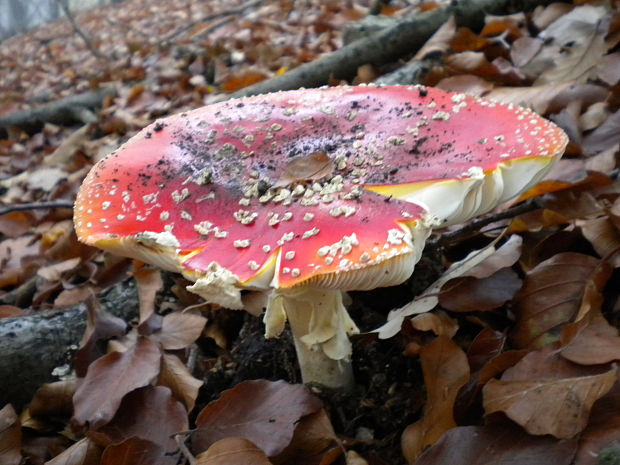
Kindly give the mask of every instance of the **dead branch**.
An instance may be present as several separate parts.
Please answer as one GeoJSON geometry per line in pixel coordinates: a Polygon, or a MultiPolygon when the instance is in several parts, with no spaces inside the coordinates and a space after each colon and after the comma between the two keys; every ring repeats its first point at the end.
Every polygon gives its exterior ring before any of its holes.
{"type": "Polygon", "coordinates": [[[61,125],[69,125],[77,123],[87,124],[92,123],[97,121],[96,115],[90,110],[100,106],[106,96],[112,95],[116,95],[116,89],[107,87],[93,91],[68,97],[39,106],[31,109],[16,111],[0,118],[0,128],[5,128],[13,126],[29,132],[36,129],[45,122],[61,125]]]}
{"type": "Polygon", "coordinates": [[[60,6],[68,20],[72,26],[74,30],[78,35],[84,42],[89,51],[98,59],[107,59],[107,57],[97,50],[89,36],[80,28],[75,19],[69,7],[67,0],[57,0],[57,4],[60,6]]]}
{"type": "MultiPolygon", "coordinates": [[[[86,326],[86,305],[83,303],[61,311],[45,311],[30,315],[13,318],[0,319],[0,406],[9,403],[18,408],[30,400],[35,390],[44,383],[52,381],[56,378],[52,373],[55,368],[67,364],[72,365],[71,352],[80,341],[86,326]]],[[[137,315],[138,302],[137,291],[132,280],[128,280],[111,288],[99,296],[102,305],[107,311],[128,321],[137,315]]]]}
{"type": "Polygon", "coordinates": [[[521,11],[528,11],[536,6],[551,3],[551,0],[538,1],[526,0],[463,0],[458,2],[453,2],[447,7],[426,12],[403,19],[392,26],[373,33],[313,62],[307,63],[283,74],[247,87],[223,98],[233,98],[304,87],[316,87],[326,84],[330,78],[347,79],[353,77],[360,65],[368,64],[381,65],[395,60],[402,56],[410,55],[417,51],[450,16],[454,15],[458,25],[476,29],[480,26],[486,14],[506,14],[510,8],[521,11]]]}
{"type": "Polygon", "coordinates": [[[265,2],[267,0],[253,0],[237,8],[232,9],[217,13],[208,15],[187,24],[181,28],[171,33],[160,40],[157,44],[159,46],[163,46],[167,45],[172,41],[184,33],[190,30],[199,24],[216,19],[223,18],[229,16],[240,14],[253,7],[258,6],[265,2]]]}
{"type": "Polygon", "coordinates": [[[71,209],[73,208],[73,202],[67,201],[57,201],[53,202],[37,202],[33,203],[21,204],[9,205],[3,208],[0,208],[0,216],[13,212],[18,211],[23,211],[41,209],[52,209],[56,208],[71,209]]]}
{"type": "Polygon", "coordinates": [[[480,232],[483,227],[493,223],[508,219],[512,219],[518,216],[544,207],[543,202],[538,196],[518,205],[512,207],[505,211],[488,215],[473,221],[456,230],[442,234],[434,240],[430,240],[427,245],[428,248],[439,248],[455,242],[460,241],[470,236],[474,233],[480,232]]]}

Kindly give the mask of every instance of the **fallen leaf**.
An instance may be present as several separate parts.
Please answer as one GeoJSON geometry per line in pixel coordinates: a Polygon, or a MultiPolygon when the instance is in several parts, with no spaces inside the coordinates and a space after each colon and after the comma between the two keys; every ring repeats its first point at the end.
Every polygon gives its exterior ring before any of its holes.
{"type": "Polygon", "coordinates": [[[193,450],[197,452],[206,450],[218,440],[229,437],[241,437],[253,442],[269,456],[273,456],[282,452],[291,442],[296,424],[301,418],[314,412],[321,408],[321,402],[306,386],[289,384],[283,381],[252,380],[243,382],[231,389],[224,391],[219,399],[210,403],[201,411],[196,420],[196,424],[199,428],[192,437],[193,450]]]}
{"type": "Polygon", "coordinates": [[[153,314],[155,310],[155,301],[157,293],[163,288],[163,283],[160,271],[156,269],[144,267],[142,267],[133,272],[133,276],[137,283],[138,294],[139,298],[139,313],[140,317],[139,322],[141,324],[146,322],[153,314]]]}
{"type": "Polygon", "coordinates": [[[57,263],[40,268],[37,272],[37,275],[49,281],[60,281],[64,272],[72,270],[76,268],[81,262],[81,257],[75,257],[70,259],[57,263]]]}
{"type": "Polygon", "coordinates": [[[610,115],[603,124],[584,137],[582,144],[582,148],[585,153],[589,155],[593,155],[615,146],[620,142],[620,109],[610,115]]]}
{"type": "Polygon", "coordinates": [[[209,447],[207,451],[199,454],[196,458],[196,465],[272,465],[264,451],[263,451],[248,439],[231,437],[219,440],[209,447]]]}
{"type": "Polygon", "coordinates": [[[338,437],[335,432],[328,416],[324,409],[321,409],[316,412],[302,418],[296,428],[290,444],[281,453],[271,458],[275,465],[287,465],[293,463],[297,465],[329,465],[338,459],[342,454],[344,450],[338,437]]]}
{"type": "Polygon", "coordinates": [[[612,388],[617,378],[617,371],[615,367],[603,373],[596,373],[586,367],[573,366],[554,352],[555,348],[549,347],[542,350],[530,352],[513,367],[507,370],[500,380],[492,379],[483,387],[483,405],[487,415],[496,412],[502,412],[525,429],[529,434],[540,435],[550,434],[557,438],[571,438],[581,432],[586,426],[592,405],[612,388]]]}
{"type": "Polygon", "coordinates": [[[620,337],[616,328],[610,325],[599,310],[590,313],[587,319],[565,326],[562,336],[562,346],[560,353],[564,358],[578,364],[587,365],[593,365],[607,363],[616,360],[620,360],[620,337]]]}
{"type": "Polygon", "coordinates": [[[108,446],[104,451],[102,456],[100,465],[174,465],[178,462],[175,456],[166,456],[163,447],[147,440],[141,439],[136,437],[132,437],[119,444],[108,446]]]}
{"type": "Polygon", "coordinates": [[[72,398],[76,389],[77,383],[77,379],[70,379],[44,384],[36,391],[28,407],[32,416],[46,417],[69,417],[73,412],[72,398]]]}
{"type": "Polygon", "coordinates": [[[485,426],[466,426],[454,428],[449,431],[434,445],[427,449],[421,457],[416,461],[414,465],[436,465],[440,464],[461,465],[514,465],[518,464],[537,465],[571,465],[577,448],[577,439],[559,440],[549,437],[534,437],[527,434],[517,427],[510,425],[489,425],[485,426]]]}
{"type": "Polygon", "coordinates": [[[562,252],[539,264],[527,273],[521,290],[514,300],[514,307],[517,320],[513,334],[514,339],[518,347],[540,347],[558,339],[562,327],[577,317],[583,304],[588,304],[586,292],[589,285],[601,290],[610,275],[611,267],[591,256],[572,252],[562,252]]]}
{"type": "Polygon", "coordinates": [[[435,335],[439,336],[443,335],[452,338],[457,332],[459,327],[458,323],[444,312],[437,310],[439,311],[430,312],[417,315],[409,320],[413,328],[422,331],[432,331],[435,335]]]}
{"type": "Polygon", "coordinates": [[[606,8],[587,5],[583,5],[560,17],[545,29],[539,36],[551,50],[552,61],[550,67],[539,76],[533,85],[552,84],[575,80],[586,80],[590,72],[594,70],[607,50],[605,39],[609,26],[609,16],[606,8]]]}
{"type": "Polygon", "coordinates": [[[152,334],[152,339],[161,344],[164,349],[169,350],[176,350],[185,348],[189,346],[198,339],[208,319],[198,315],[186,312],[172,312],[164,317],[162,323],[161,330],[152,334]]]}
{"type": "Polygon", "coordinates": [[[100,341],[122,336],[127,331],[127,324],[124,320],[109,313],[93,298],[86,300],[87,310],[87,326],[79,346],[75,359],[75,368],[77,376],[81,377],[85,376],[89,365],[95,360],[104,355],[105,351],[101,347],[100,341]]]}
{"type": "Polygon", "coordinates": [[[436,307],[439,301],[438,295],[441,288],[446,282],[455,277],[461,276],[482,262],[490,256],[496,251],[495,246],[496,240],[482,249],[473,251],[462,260],[455,262],[446,270],[442,276],[411,302],[402,307],[389,312],[386,324],[372,331],[378,333],[380,339],[387,339],[397,334],[400,330],[405,317],[415,314],[425,313],[436,307]]]}
{"type": "Polygon", "coordinates": [[[444,24],[440,26],[419,50],[413,58],[413,60],[421,60],[432,53],[443,53],[447,52],[456,32],[456,23],[455,19],[452,15],[444,24]]]}
{"type": "Polygon", "coordinates": [[[192,376],[186,365],[182,363],[180,359],[175,355],[164,353],[162,357],[162,365],[161,372],[158,379],[157,384],[169,387],[175,398],[180,400],[185,406],[189,413],[193,410],[199,389],[203,385],[203,381],[199,380],[192,376]]]}
{"type": "Polygon", "coordinates": [[[73,398],[74,404],[74,421],[80,425],[88,425],[91,429],[95,429],[109,422],[115,414],[124,396],[133,390],[148,384],[156,378],[160,371],[161,355],[159,348],[149,339],[145,337],[140,337],[135,345],[131,346],[124,352],[112,352],[96,360],[89,366],[85,377],[77,389],[73,398]]]}
{"type": "Polygon", "coordinates": [[[454,403],[459,390],[469,380],[469,368],[465,354],[452,340],[445,336],[439,336],[429,344],[423,347],[420,352],[420,357],[427,394],[427,398],[422,419],[408,426],[403,433],[401,439],[401,444],[404,456],[409,463],[413,463],[422,453],[425,448],[437,442],[445,432],[456,426],[453,414],[454,403]]]}
{"type": "Polygon", "coordinates": [[[324,152],[313,152],[308,154],[291,158],[287,163],[274,187],[283,187],[297,182],[318,180],[333,173],[335,168],[333,160],[324,152]]]}
{"type": "Polygon", "coordinates": [[[102,449],[88,438],[83,438],[46,463],[44,465],[99,465],[102,452],[102,449]]]}
{"type": "Polygon", "coordinates": [[[617,447],[620,440],[620,383],[617,382],[611,391],[595,403],[592,409],[589,423],[587,427],[580,436],[580,440],[579,449],[573,465],[596,465],[613,464],[613,460],[609,460],[609,458],[617,457],[618,452],[617,447]]]}
{"type": "Polygon", "coordinates": [[[485,98],[489,98],[503,103],[518,105],[529,108],[540,114],[545,114],[548,110],[554,100],[564,91],[574,86],[574,82],[563,82],[537,86],[519,87],[496,87],[492,90],[484,95],[485,98]]]}
{"type": "Polygon", "coordinates": [[[16,413],[11,405],[7,403],[0,411],[0,462],[4,465],[20,465],[22,458],[21,450],[22,444],[22,433],[20,423],[16,413]]]}
{"type": "Polygon", "coordinates": [[[71,162],[76,153],[81,147],[84,142],[90,138],[89,132],[91,125],[87,124],[75,131],[63,140],[59,146],[50,154],[43,159],[43,165],[54,167],[65,167],[71,162]]]}
{"type": "Polygon", "coordinates": [[[187,412],[181,403],[172,396],[169,388],[161,386],[146,386],[131,392],[124,397],[113,419],[97,431],[90,433],[90,437],[101,445],[118,444],[129,438],[134,437],[148,440],[163,447],[166,452],[173,452],[177,447],[176,441],[171,437],[177,433],[188,430],[187,412]]]}
{"type": "Polygon", "coordinates": [[[439,295],[439,304],[445,309],[456,312],[468,312],[493,310],[500,307],[513,298],[521,287],[522,283],[517,274],[512,269],[506,268],[497,272],[488,278],[480,279],[470,276],[466,276],[453,279],[444,284],[439,295]]]}
{"type": "Polygon", "coordinates": [[[599,256],[615,267],[620,267],[620,232],[609,217],[599,217],[586,220],[579,220],[575,223],[580,227],[584,237],[592,244],[592,246],[599,256]]]}

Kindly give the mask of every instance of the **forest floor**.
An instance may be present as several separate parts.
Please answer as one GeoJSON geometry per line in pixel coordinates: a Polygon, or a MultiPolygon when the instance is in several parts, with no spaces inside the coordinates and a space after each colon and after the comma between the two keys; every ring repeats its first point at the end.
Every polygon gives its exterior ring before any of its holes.
{"type": "MultiPolygon", "coordinates": [[[[8,465],[160,465],[291,464],[305,465],[494,464],[620,464],[620,387],[617,363],[620,358],[620,184],[618,177],[620,146],[620,2],[600,1],[557,2],[520,12],[507,9],[532,3],[498,1],[496,14],[482,14],[475,25],[445,18],[434,34],[383,62],[370,61],[343,72],[327,73],[318,85],[369,84],[387,77],[528,107],[563,128],[570,140],[564,156],[540,184],[476,222],[434,232],[412,277],[400,286],[350,294],[349,313],[362,331],[352,338],[355,387],[351,393],[302,385],[290,332],[265,340],[262,318],[205,304],[185,289],[190,283],[179,276],[101,252],[76,241],[71,209],[82,180],[96,162],[156,119],[195,108],[272,83],[275,91],[282,79],[345,48],[355,33],[365,37],[402,21],[443,11],[450,2],[277,0],[128,0],[43,26],[0,43],[0,335],[10,334],[0,345],[0,463],[8,465]],[[41,343],[23,347],[14,339],[19,324],[33,335],[60,314],[81,338],[52,343],[53,333],[41,333],[41,343]],[[423,70],[407,81],[390,74],[412,67],[423,70]]],[[[493,4],[491,0],[470,0],[468,4],[493,4]]]]}

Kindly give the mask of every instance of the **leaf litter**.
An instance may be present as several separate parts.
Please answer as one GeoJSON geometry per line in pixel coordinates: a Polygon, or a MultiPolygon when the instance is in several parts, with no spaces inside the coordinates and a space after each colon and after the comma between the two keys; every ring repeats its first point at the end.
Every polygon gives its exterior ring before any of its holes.
{"type": "MultiPolygon", "coordinates": [[[[367,16],[371,2],[307,1],[304,9],[287,0],[212,2],[127,0],[112,8],[101,7],[76,15],[77,22],[93,40],[100,57],[89,50],[67,21],[57,21],[1,43],[0,116],[106,86],[115,88],[88,124],[49,122],[28,128],[8,127],[0,133],[0,201],[5,209],[19,204],[57,202],[64,206],[9,212],[0,217],[0,320],[62,310],[87,301],[89,321],[75,354],[73,374],[40,387],[20,416],[11,405],[0,406],[0,462],[70,465],[189,463],[216,465],[237,464],[363,465],[453,463],[594,464],[618,456],[620,392],[616,364],[620,357],[619,270],[620,189],[618,184],[619,40],[618,4],[607,2],[553,3],[530,12],[486,17],[481,30],[456,26],[449,20],[413,60],[442,55],[422,83],[529,107],[562,126],[571,138],[566,155],[544,181],[520,198],[540,201],[533,211],[498,221],[426,253],[411,280],[396,288],[351,294],[351,313],[364,332],[353,340],[358,389],[349,396],[301,386],[286,333],[280,341],[264,341],[256,318],[220,312],[184,292],[184,280],[126,260],[113,259],[77,243],[71,227],[71,205],[80,182],[92,164],[155,118],[203,105],[251,84],[280,74],[341,47],[343,26],[367,16]],[[139,320],[129,322],[109,314],[96,302],[103,290],[135,280],[140,298],[139,320]]],[[[317,179],[334,169],[320,152],[291,162],[282,181],[317,179]]],[[[362,69],[350,82],[366,82],[398,67],[399,63],[362,69]]],[[[410,3],[395,1],[382,14],[387,18],[419,13],[410,3]]],[[[425,2],[422,9],[442,8],[444,2],[425,2]]]]}

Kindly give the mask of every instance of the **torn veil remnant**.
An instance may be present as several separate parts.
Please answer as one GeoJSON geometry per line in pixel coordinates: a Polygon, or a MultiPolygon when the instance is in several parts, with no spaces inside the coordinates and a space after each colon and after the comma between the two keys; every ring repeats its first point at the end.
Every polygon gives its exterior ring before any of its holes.
{"type": "Polygon", "coordinates": [[[567,140],[562,130],[527,109],[424,87],[380,87],[362,86],[298,90],[231,100],[173,116],[152,124],[97,164],[85,180],[75,204],[75,225],[80,241],[179,272],[196,283],[188,288],[213,303],[235,309],[243,308],[241,289],[270,292],[264,319],[267,337],[277,336],[289,320],[295,340],[304,381],[342,388],[352,385],[349,335],[358,331],[342,303],[342,291],[363,290],[399,284],[410,276],[432,227],[457,223],[488,211],[535,184],[563,153],[567,140]]]}

